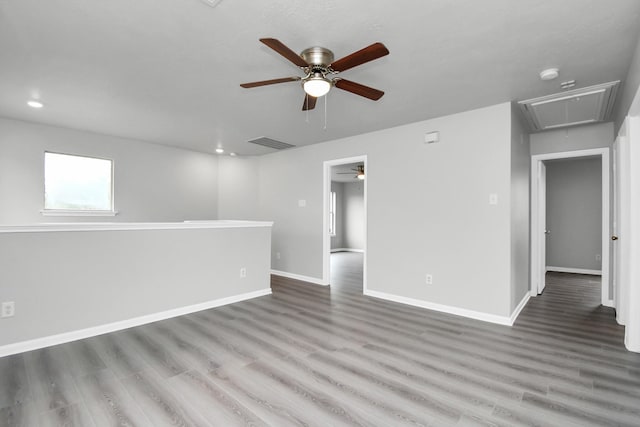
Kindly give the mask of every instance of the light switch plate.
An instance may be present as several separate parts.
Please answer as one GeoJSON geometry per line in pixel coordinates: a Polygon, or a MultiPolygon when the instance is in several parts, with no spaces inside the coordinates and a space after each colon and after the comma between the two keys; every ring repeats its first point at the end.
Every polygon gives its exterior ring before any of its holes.
{"type": "Polygon", "coordinates": [[[495,193],[491,193],[489,196],[489,204],[492,205],[497,205],[498,203],[498,195],[495,193]]]}
{"type": "Polygon", "coordinates": [[[301,199],[299,200],[298,201],[298,206],[301,207],[306,207],[306,200],[302,199],[301,199]]]}

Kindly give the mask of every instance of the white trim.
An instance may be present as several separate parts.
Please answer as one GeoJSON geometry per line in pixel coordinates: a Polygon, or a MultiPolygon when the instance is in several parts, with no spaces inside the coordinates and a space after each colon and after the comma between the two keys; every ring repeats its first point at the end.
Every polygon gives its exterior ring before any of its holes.
{"type": "Polygon", "coordinates": [[[609,294],[609,286],[610,234],[610,148],[599,148],[552,153],[539,154],[531,156],[531,272],[531,284],[539,283],[538,273],[540,262],[537,255],[541,244],[539,233],[537,233],[538,201],[539,192],[537,183],[538,163],[548,160],[597,156],[601,157],[602,171],[602,226],[601,230],[602,252],[602,263],[601,304],[606,305],[611,298],[609,294]]]}
{"type": "MultiPolygon", "coordinates": [[[[629,221],[627,230],[620,235],[620,243],[625,242],[623,248],[627,248],[627,259],[628,263],[625,287],[626,312],[625,323],[625,344],[628,350],[640,353],[640,265],[637,260],[640,259],[640,137],[640,118],[631,112],[627,119],[628,157],[629,161],[628,166],[628,180],[629,186],[627,195],[628,199],[628,209],[629,221]]],[[[637,101],[640,89],[635,97],[637,101]]]]}
{"type": "Polygon", "coordinates": [[[168,310],[162,312],[149,314],[130,319],[78,330],[0,346],[0,357],[11,355],[69,342],[117,331],[150,323],[196,312],[255,298],[271,294],[271,288],[260,290],[232,296],[197,304],[168,310]]]}
{"type": "Polygon", "coordinates": [[[331,251],[332,253],[337,252],[353,252],[362,253],[366,252],[362,249],[346,248],[333,248],[335,249],[331,249],[331,251]]]}
{"type": "Polygon", "coordinates": [[[81,217],[112,217],[117,215],[119,211],[103,210],[73,210],[51,209],[44,209],[39,212],[44,216],[49,216],[53,217],[60,216],[66,217],[70,216],[81,217]]]}
{"type": "Polygon", "coordinates": [[[302,281],[307,282],[313,284],[324,286],[328,286],[330,284],[322,279],[303,275],[281,271],[272,269],[270,274],[288,278],[302,281]]]}
{"type": "Polygon", "coordinates": [[[603,305],[607,307],[610,307],[615,308],[614,300],[611,299],[609,300],[605,303],[603,305]]]}
{"type": "Polygon", "coordinates": [[[511,316],[502,316],[451,306],[396,295],[370,290],[365,290],[364,295],[417,307],[446,313],[497,324],[511,326],[513,323],[511,316]]]}
{"type": "Polygon", "coordinates": [[[158,223],[150,222],[128,223],[50,223],[22,225],[12,225],[0,226],[0,233],[44,232],[79,231],[114,231],[137,230],[191,229],[235,228],[264,227],[271,227],[274,222],[262,221],[242,221],[220,220],[210,220],[206,221],[194,221],[158,223]]]}
{"type": "Polygon", "coordinates": [[[531,296],[528,292],[523,297],[519,304],[516,307],[512,313],[510,317],[510,325],[514,325],[515,321],[528,302],[531,296]]]}
{"type": "Polygon", "coordinates": [[[328,232],[329,201],[329,197],[331,185],[331,167],[334,166],[358,162],[363,162],[367,176],[364,181],[364,215],[363,222],[365,233],[364,232],[363,257],[363,293],[366,294],[368,287],[368,266],[367,247],[368,228],[367,224],[368,208],[368,183],[370,175],[370,170],[367,161],[367,155],[361,155],[352,157],[323,161],[323,210],[322,214],[323,220],[322,228],[323,244],[323,275],[322,284],[329,284],[330,280],[330,267],[331,237],[328,232]]]}
{"type": "Polygon", "coordinates": [[[546,271],[558,272],[567,273],[581,274],[592,275],[602,275],[602,270],[596,270],[576,268],[563,267],[551,266],[547,266],[546,271]]]}

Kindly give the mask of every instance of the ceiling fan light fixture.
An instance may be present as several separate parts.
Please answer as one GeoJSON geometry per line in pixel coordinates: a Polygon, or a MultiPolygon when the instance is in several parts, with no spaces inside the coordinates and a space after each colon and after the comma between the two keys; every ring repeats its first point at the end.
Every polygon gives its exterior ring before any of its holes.
{"type": "Polygon", "coordinates": [[[364,172],[359,172],[357,176],[358,179],[363,180],[365,179],[365,175],[364,172]]]}
{"type": "Polygon", "coordinates": [[[331,82],[327,79],[320,73],[316,73],[315,75],[304,80],[303,84],[303,88],[305,92],[310,96],[317,98],[326,95],[329,91],[331,87],[331,82]]]}

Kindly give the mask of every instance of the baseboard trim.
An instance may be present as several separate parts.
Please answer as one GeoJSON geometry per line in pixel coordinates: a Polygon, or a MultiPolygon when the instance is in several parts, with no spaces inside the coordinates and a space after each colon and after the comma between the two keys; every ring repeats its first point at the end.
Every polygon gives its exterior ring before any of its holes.
{"type": "Polygon", "coordinates": [[[377,291],[367,290],[364,293],[365,295],[381,299],[432,310],[483,321],[496,324],[511,326],[513,323],[510,316],[502,316],[481,312],[431,302],[427,301],[404,297],[377,291]]]}
{"type": "Polygon", "coordinates": [[[210,301],[164,311],[130,319],[73,331],[0,346],[0,357],[34,350],[100,335],[175,317],[234,303],[259,297],[271,294],[271,288],[260,290],[218,299],[210,301]]]}
{"type": "Polygon", "coordinates": [[[339,252],[351,252],[364,253],[364,251],[363,249],[345,248],[334,248],[336,249],[331,249],[330,253],[339,252]]]}
{"type": "Polygon", "coordinates": [[[547,266],[546,271],[558,272],[567,273],[581,274],[594,275],[602,275],[602,271],[600,270],[583,269],[577,268],[571,268],[551,266],[547,266]]]}
{"type": "Polygon", "coordinates": [[[529,292],[527,292],[524,296],[520,302],[516,307],[512,313],[510,317],[510,325],[514,325],[515,321],[528,302],[531,296],[529,292]]]}
{"type": "Polygon", "coordinates": [[[629,328],[626,328],[625,331],[625,341],[624,339],[625,346],[629,351],[637,353],[640,353],[640,341],[636,340],[631,337],[629,332],[629,328]]]}
{"type": "Polygon", "coordinates": [[[318,285],[325,286],[330,285],[322,280],[323,279],[318,278],[291,273],[272,269],[271,274],[288,278],[307,282],[318,285]]]}

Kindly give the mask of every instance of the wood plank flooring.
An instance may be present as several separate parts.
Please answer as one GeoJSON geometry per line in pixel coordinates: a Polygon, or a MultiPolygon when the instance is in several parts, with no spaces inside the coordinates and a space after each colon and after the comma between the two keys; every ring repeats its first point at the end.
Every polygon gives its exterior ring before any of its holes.
{"type": "Polygon", "coordinates": [[[599,277],[550,272],[545,294],[531,300],[513,327],[500,326],[361,296],[362,254],[337,253],[332,256],[332,287],[327,288],[274,276],[272,280],[273,295],[55,347],[0,358],[0,426],[398,426],[403,425],[454,426],[640,426],[640,355],[624,350],[623,329],[615,323],[613,310],[599,305],[599,277]]]}

